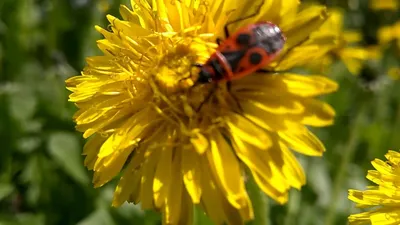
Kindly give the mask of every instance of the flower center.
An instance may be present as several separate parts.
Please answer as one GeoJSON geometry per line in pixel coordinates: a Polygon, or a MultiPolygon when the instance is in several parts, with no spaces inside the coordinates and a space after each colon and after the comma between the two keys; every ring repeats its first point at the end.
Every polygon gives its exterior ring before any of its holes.
{"type": "Polygon", "coordinates": [[[173,33],[172,38],[170,34],[160,34],[160,40],[158,44],[155,68],[152,68],[152,72],[155,81],[161,90],[170,93],[178,92],[192,87],[196,81],[199,70],[195,65],[198,63],[204,63],[216,47],[205,39],[207,38],[202,38],[189,32],[188,33],[174,34],[173,33]]]}
{"type": "Polygon", "coordinates": [[[172,47],[166,54],[162,55],[158,63],[157,71],[155,77],[158,84],[161,88],[168,92],[174,92],[180,89],[185,88],[192,86],[194,82],[192,74],[197,73],[193,68],[197,60],[197,56],[190,48],[190,46],[183,44],[179,44],[175,47],[172,47]]]}

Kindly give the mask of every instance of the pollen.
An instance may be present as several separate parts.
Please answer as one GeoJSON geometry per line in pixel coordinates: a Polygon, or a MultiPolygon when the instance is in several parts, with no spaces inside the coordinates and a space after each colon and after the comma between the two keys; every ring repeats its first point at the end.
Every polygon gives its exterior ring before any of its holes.
{"type": "Polygon", "coordinates": [[[196,62],[197,58],[195,52],[191,51],[190,46],[183,44],[177,44],[177,47],[173,46],[164,54],[161,57],[157,67],[156,78],[155,78],[159,86],[168,92],[175,92],[180,90],[185,89],[190,87],[190,85],[182,85],[182,82],[186,82],[190,79],[192,86],[195,81],[195,77],[191,75],[196,72],[192,68],[196,62]]]}
{"type": "Polygon", "coordinates": [[[155,54],[156,61],[151,69],[155,82],[160,90],[166,93],[174,93],[187,90],[194,85],[198,77],[199,70],[196,65],[204,63],[207,58],[215,51],[216,46],[212,44],[209,44],[207,38],[202,38],[194,37],[195,27],[182,34],[171,34],[166,32],[159,35],[160,42],[153,47],[158,50],[155,54]]]}

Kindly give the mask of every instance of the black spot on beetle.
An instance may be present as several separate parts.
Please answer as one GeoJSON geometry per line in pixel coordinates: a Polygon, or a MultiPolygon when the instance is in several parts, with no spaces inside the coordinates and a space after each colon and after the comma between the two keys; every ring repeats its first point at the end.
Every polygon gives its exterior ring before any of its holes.
{"type": "Polygon", "coordinates": [[[251,37],[249,34],[239,34],[236,40],[237,44],[242,45],[249,45],[251,37]]]}
{"type": "Polygon", "coordinates": [[[262,59],[262,55],[256,52],[255,53],[251,53],[251,54],[249,59],[251,64],[256,65],[260,63],[262,59]]]}

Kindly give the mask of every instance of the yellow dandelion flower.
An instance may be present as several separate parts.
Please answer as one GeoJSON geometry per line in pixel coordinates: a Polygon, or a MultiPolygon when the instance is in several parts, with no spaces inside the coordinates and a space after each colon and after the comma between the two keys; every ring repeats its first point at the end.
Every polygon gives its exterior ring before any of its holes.
{"type": "Polygon", "coordinates": [[[369,7],[374,10],[397,10],[399,7],[399,0],[370,0],[369,3],[369,7]]]}
{"type": "Polygon", "coordinates": [[[400,224],[400,189],[399,185],[400,169],[400,152],[390,150],[385,156],[387,160],[386,162],[379,159],[372,160],[372,164],[376,170],[372,170],[368,171],[367,178],[376,184],[376,186],[368,186],[368,190],[363,191],[355,190],[349,190],[349,199],[357,204],[358,207],[365,208],[374,207],[373,210],[351,215],[349,217],[349,225],[361,225],[365,224],[382,225],[400,224]]]}
{"type": "Polygon", "coordinates": [[[400,78],[400,67],[393,67],[394,68],[390,68],[388,71],[388,74],[391,79],[395,80],[399,80],[400,78]]]}
{"type": "Polygon", "coordinates": [[[378,58],[379,54],[379,48],[369,48],[353,46],[362,40],[362,36],[358,31],[344,30],[343,19],[343,12],[339,10],[331,10],[330,15],[326,22],[320,27],[319,33],[323,33],[326,37],[333,36],[337,36],[337,40],[334,45],[329,44],[324,47],[320,47],[321,60],[317,61],[311,63],[311,67],[324,71],[334,62],[334,58],[337,58],[343,62],[351,73],[355,75],[358,75],[362,67],[362,65],[365,60],[378,58]]]}
{"type": "Polygon", "coordinates": [[[326,8],[319,6],[311,6],[300,10],[298,0],[272,0],[258,5],[254,1],[218,0],[211,1],[183,0],[132,0],[132,10],[125,6],[120,6],[121,20],[109,15],[110,31],[95,27],[106,38],[97,42],[104,55],[87,58],[87,65],[80,76],[72,77],[66,81],[68,89],[73,92],[69,98],[79,109],[74,116],[78,130],[89,140],[84,147],[85,165],[94,172],[93,182],[95,187],[101,187],[121,172],[121,177],[114,194],[113,205],[118,206],[125,202],[141,203],[141,208],[161,210],[165,224],[190,224],[192,217],[192,204],[199,204],[216,224],[239,224],[254,218],[253,211],[244,183],[245,171],[249,171],[261,190],[281,204],[288,200],[288,190],[292,187],[299,189],[305,182],[305,176],[292,151],[312,156],[321,156],[325,150],[319,139],[308,130],[306,126],[322,127],[333,123],[334,111],[329,105],[313,98],[337,90],[335,82],[321,76],[303,76],[284,71],[318,59],[317,47],[327,42],[326,38],[316,36],[310,39],[310,33],[318,29],[327,17],[326,8]],[[270,73],[257,73],[229,82],[225,81],[198,85],[196,81],[197,68],[193,65],[204,63],[217,48],[216,38],[224,38],[224,27],[226,23],[250,14],[257,7],[261,7],[260,13],[252,18],[233,24],[229,29],[233,31],[244,25],[261,21],[271,21],[279,26],[287,39],[284,49],[277,59],[266,68],[270,73]]]}
{"type": "Polygon", "coordinates": [[[97,5],[98,9],[102,12],[106,12],[110,9],[111,5],[109,1],[107,0],[99,0],[97,3],[97,5]]]}
{"type": "Polygon", "coordinates": [[[381,27],[378,31],[378,36],[379,44],[382,45],[386,45],[391,42],[396,40],[397,48],[400,49],[400,21],[399,21],[394,24],[390,26],[381,27]]]}

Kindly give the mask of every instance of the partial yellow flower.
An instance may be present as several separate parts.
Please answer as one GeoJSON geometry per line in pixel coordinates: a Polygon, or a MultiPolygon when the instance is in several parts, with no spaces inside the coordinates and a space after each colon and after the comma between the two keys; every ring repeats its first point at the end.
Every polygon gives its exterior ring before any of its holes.
{"type": "Polygon", "coordinates": [[[400,78],[400,68],[398,67],[392,67],[394,68],[390,68],[388,71],[388,73],[389,77],[393,79],[394,80],[399,80],[400,78]]]}
{"type": "Polygon", "coordinates": [[[378,36],[379,44],[382,45],[386,45],[391,42],[394,41],[396,41],[397,47],[400,51],[400,21],[399,21],[394,24],[390,26],[381,27],[378,31],[378,36]]]}
{"type": "Polygon", "coordinates": [[[109,1],[110,0],[100,0],[98,1],[97,2],[97,6],[101,12],[106,12],[110,9],[111,5],[109,1]]]}
{"type": "Polygon", "coordinates": [[[367,178],[376,184],[375,186],[367,186],[368,190],[363,191],[355,190],[349,190],[349,199],[356,203],[359,208],[374,208],[369,211],[351,215],[349,217],[349,225],[356,225],[370,224],[375,225],[391,225],[400,224],[400,184],[399,186],[400,178],[400,152],[390,150],[385,156],[388,161],[383,161],[379,159],[372,160],[372,164],[376,170],[369,170],[368,173],[367,178]]]}
{"type": "Polygon", "coordinates": [[[339,10],[331,10],[330,15],[328,19],[320,28],[321,29],[317,32],[326,36],[336,36],[337,40],[334,45],[329,44],[324,47],[320,47],[321,60],[311,63],[311,67],[324,71],[333,63],[335,58],[340,59],[346,66],[351,73],[355,75],[358,75],[362,67],[363,62],[369,59],[374,59],[379,56],[378,48],[371,48],[359,47],[354,45],[363,40],[361,34],[357,31],[344,30],[343,19],[343,12],[339,10]]]}
{"type": "Polygon", "coordinates": [[[306,76],[285,72],[289,69],[307,64],[311,60],[318,60],[318,46],[335,40],[316,35],[310,40],[309,35],[318,29],[327,17],[326,9],[318,5],[299,10],[299,0],[272,0],[263,2],[261,13],[253,18],[229,26],[231,32],[246,24],[262,21],[271,21],[280,26],[287,39],[283,53],[266,68],[273,72],[266,74],[258,73],[233,81],[230,86],[225,82],[196,85],[196,63],[204,63],[217,47],[216,38],[224,38],[224,27],[226,23],[250,14],[260,5],[254,1],[240,0],[215,0],[211,1],[183,0],[132,0],[132,9],[121,5],[122,20],[109,15],[112,31],[95,27],[106,38],[97,42],[104,55],[87,58],[87,65],[80,76],[72,77],[66,81],[68,89],[73,92],[69,98],[79,109],[74,118],[78,130],[89,140],[84,147],[85,165],[94,172],[93,180],[95,187],[100,187],[122,172],[122,176],[115,191],[113,205],[118,206],[127,201],[141,204],[142,209],[159,209],[163,214],[163,224],[192,224],[192,204],[199,204],[216,224],[241,224],[254,218],[252,206],[245,187],[245,175],[248,170],[262,191],[281,204],[287,202],[289,189],[293,187],[299,189],[305,182],[305,175],[292,150],[311,156],[321,156],[326,149],[317,137],[308,130],[306,126],[323,127],[333,123],[334,111],[329,105],[313,98],[335,91],[338,87],[335,82],[321,76],[306,76]]]}
{"type": "Polygon", "coordinates": [[[393,10],[393,11],[398,9],[399,7],[399,0],[369,0],[369,6],[371,9],[378,10],[393,10]]]}

